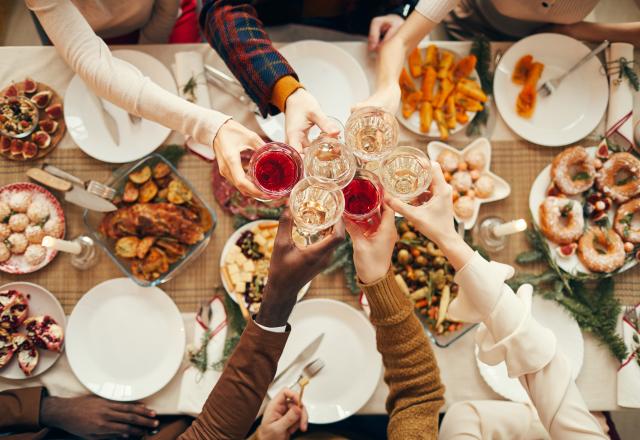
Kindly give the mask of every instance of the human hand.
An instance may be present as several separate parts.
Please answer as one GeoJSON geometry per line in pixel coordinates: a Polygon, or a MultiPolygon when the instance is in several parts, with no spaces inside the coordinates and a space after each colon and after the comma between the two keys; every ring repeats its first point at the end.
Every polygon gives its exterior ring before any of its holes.
{"type": "Polygon", "coordinates": [[[96,439],[119,437],[139,437],[143,435],[149,430],[157,428],[159,424],[156,418],[156,413],[140,403],[126,403],[112,402],[93,395],[73,398],[44,397],[41,402],[40,413],[40,423],[44,426],[60,429],[83,438],[96,439]]]}
{"type": "Polygon", "coordinates": [[[341,221],[334,226],[330,234],[318,242],[302,248],[298,247],[292,239],[293,221],[289,208],[281,216],[275,241],[268,274],[267,283],[264,289],[263,300],[255,322],[268,327],[277,327],[286,325],[288,318],[297,299],[298,292],[328,265],[334,250],[345,238],[344,225],[341,221]]]}
{"type": "Polygon", "coordinates": [[[230,119],[221,126],[214,140],[213,146],[221,175],[236,187],[240,192],[246,196],[257,197],[265,197],[263,193],[257,188],[253,182],[248,179],[242,166],[241,155],[241,151],[248,148],[254,150],[262,146],[265,142],[255,133],[235,121],[230,119]]]}
{"type": "Polygon", "coordinates": [[[431,168],[433,177],[431,187],[432,197],[425,204],[418,206],[413,206],[405,203],[393,197],[389,197],[385,200],[392,209],[401,214],[408,220],[424,235],[433,241],[439,246],[444,242],[453,238],[457,238],[458,235],[454,227],[454,216],[452,196],[452,187],[446,182],[441,168],[439,162],[431,161],[431,168]]]}
{"type": "Polygon", "coordinates": [[[316,124],[322,132],[329,133],[334,133],[336,128],[330,119],[325,114],[321,108],[315,97],[303,88],[299,88],[287,98],[285,105],[285,129],[288,143],[301,153],[303,147],[307,147],[310,142],[308,138],[308,132],[316,124]]]}
{"type": "Polygon", "coordinates": [[[392,114],[396,114],[399,106],[401,95],[401,91],[399,86],[396,82],[383,87],[380,87],[364,101],[358,103],[351,108],[352,112],[365,107],[376,107],[381,108],[392,114]]]}
{"type": "Polygon", "coordinates": [[[365,284],[370,284],[384,277],[390,269],[392,253],[398,237],[395,225],[395,215],[393,210],[385,204],[382,205],[382,218],[377,230],[372,234],[365,235],[358,225],[346,219],[346,228],[353,242],[354,258],[354,262],[357,274],[360,281],[365,284]]]}
{"type": "Polygon", "coordinates": [[[396,14],[387,14],[389,15],[379,16],[372,19],[370,26],[368,41],[368,50],[373,51],[378,50],[381,44],[389,40],[399,29],[405,21],[402,17],[396,14]]]}
{"type": "Polygon", "coordinates": [[[286,388],[281,391],[270,401],[265,410],[260,427],[258,428],[259,438],[262,440],[288,440],[291,434],[295,433],[299,428],[302,432],[306,432],[308,427],[308,414],[299,399],[300,395],[286,388]]]}

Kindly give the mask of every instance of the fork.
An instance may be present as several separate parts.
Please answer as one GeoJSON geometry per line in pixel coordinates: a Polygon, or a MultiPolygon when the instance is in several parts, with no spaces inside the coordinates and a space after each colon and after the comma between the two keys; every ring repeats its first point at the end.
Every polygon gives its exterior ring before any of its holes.
{"type": "Polygon", "coordinates": [[[324,368],[325,364],[323,360],[319,358],[317,358],[306,365],[296,381],[288,388],[291,389],[297,385],[301,386],[300,387],[300,401],[304,391],[304,389],[309,382],[311,378],[315,376],[324,368]]]}
{"type": "Polygon", "coordinates": [[[602,43],[590,52],[573,66],[569,70],[563,74],[555,78],[548,80],[541,85],[537,90],[540,95],[544,97],[550,96],[565,78],[595,56],[604,50],[609,46],[609,41],[605,39],[602,43]]]}

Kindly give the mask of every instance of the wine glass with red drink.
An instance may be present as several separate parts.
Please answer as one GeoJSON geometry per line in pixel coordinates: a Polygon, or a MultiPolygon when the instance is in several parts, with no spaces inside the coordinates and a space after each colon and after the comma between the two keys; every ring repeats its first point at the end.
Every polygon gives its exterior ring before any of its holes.
{"type": "Polygon", "coordinates": [[[267,200],[275,200],[280,199],[289,195],[294,186],[303,177],[303,163],[300,154],[293,148],[287,144],[276,142],[272,142],[266,144],[254,152],[249,163],[249,176],[258,189],[264,193],[267,200]]]}
{"type": "Polygon", "coordinates": [[[344,195],[345,203],[344,217],[360,226],[364,230],[366,234],[375,232],[381,221],[381,206],[383,199],[383,188],[377,176],[373,173],[367,170],[359,169],[355,174],[353,179],[342,191],[344,195]]]}

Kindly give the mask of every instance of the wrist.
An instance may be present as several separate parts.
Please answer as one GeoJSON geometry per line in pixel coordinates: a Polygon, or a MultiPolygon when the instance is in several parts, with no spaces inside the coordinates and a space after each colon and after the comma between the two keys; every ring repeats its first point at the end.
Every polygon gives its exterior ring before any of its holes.
{"type": "Polygon", "coordinates": [[[45,427],[60,427],[58,409],[60,405],[60,398],[48,396],[44,396],[41,400],[40,406],[39,419],[40,426],[45,427]]]}
{"type": "Polygon", "coordinates": [[[368,270],[356,270],[358,278],[361,283],[366,285],[373,284],[378,281],[379,281],[385,277],[389,271],[390,267],[390,263],[383,271],[382,268],[376,268],[368,270]]]}
{"type": "Polygon", "coordinates": [[[475,252],[464,240],[461,236],[454,231],[443,236],[439,240],[435,241],[440,250],[441,250],[452,265],[456,271],[460,270],[473,256],[475,252]]]}
{"type": "Polygon", "coordinates": [[[268,283],[263,292],[263,300],[258,313],[255,319],[260,325],[267,327],[278,327],[287,325],[288,320],[297,299],[297,292],[291,292],[290,289],[281,289],[277,287],[271,287],[268,283]]]}

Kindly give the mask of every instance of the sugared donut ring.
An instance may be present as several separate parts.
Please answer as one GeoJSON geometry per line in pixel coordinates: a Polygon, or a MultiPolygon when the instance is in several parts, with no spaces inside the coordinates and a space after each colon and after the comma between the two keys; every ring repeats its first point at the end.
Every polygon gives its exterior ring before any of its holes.
{"type": "Polygon", "coordinates": [[[584,221],[582,207],[580,203],[567,198],[551,197],[547,197],[539,207],[540,227],[543,233],[548,239],[557,244],[569,244],[577,240],[582,234],[584,226],[584,221]]]}
{"type": "Polygon", "coordinates": [[[625,254],[623,242],[619,235],[612,230],[594,227],[587,230],[580,239],[578,245],[578,256],[585,267],[594,272],[609,273],[621,267],[625,261],[625,254]]]}
{"type": "Polygon", "coordinates": [[[625,241],[637,244],[640,244],[640,228],[634,225],[633,218],[636,213],[640,213],[640,198],[636,198],[619,206],[615,216],[614,224],[614,228],[623,239],[625,241]]]}
{"type": "Polygon", "coordinates": [[[459,159],[458,155],[446,149],[441,151],[441,152],[438,156],[437,160],[441,166],[442,170],[452,173],[458,169],[459,159]]]}
{"type": "Polygon", "coordinates": [[[551,167],[551,176],[556,185],[561,192],[568,195],[577,195],[587,190],[593,185],[596,173],[593,160],[583,147],[577,146],[565,150],[556,156],[553,161],[551,167]]]}
{"type": "Polygon", "coordinates": [[[597,185],[600,190],[611,197],[616,201],[622,203],[627,201],[631,198],[640,193],[640,161],[630,153],[622,152],[611,155],[609,159],[604,163],[597,176],[597,185]]]}

